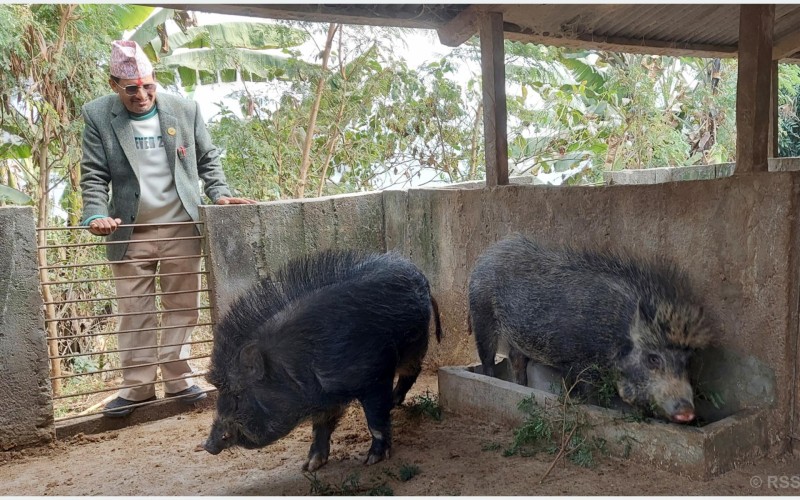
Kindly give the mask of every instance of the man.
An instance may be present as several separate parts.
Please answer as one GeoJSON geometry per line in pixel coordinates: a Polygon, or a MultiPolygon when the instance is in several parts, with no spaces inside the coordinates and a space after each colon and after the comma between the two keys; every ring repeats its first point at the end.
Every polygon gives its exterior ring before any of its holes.
{"type": "Polygon", "coordinates": [[[221,167],[218,150],[211,142],[197,103],[166,94],[157,95],[153,68],[143,50],[134,41],[116,41],[112,44],[109,85],[114,93],[89,102],[83,107],[84,129],[81,185],[84,204],[83,222],[92,234],[108,236],[107,253],[117,288],[119,321],[118,337],[123,383],[116,398],[107,404],[103,413],[110,418],[130,415],[138,403],[154,400],[157,370],[160,366],[166,397],[180,397],[182,402],[192,404],[206,397],[205,392],[193,382],[191,368],[188,363],[191,333],[198,320],[201,242],[196,226],[201,198],[199,180],[203,181],[205,194],[215,205],[252,204],[253,200],[232,197],[221,167]],[[161,286],[162,328],[161,345],[157,346],[156,273],[161,286]]]}

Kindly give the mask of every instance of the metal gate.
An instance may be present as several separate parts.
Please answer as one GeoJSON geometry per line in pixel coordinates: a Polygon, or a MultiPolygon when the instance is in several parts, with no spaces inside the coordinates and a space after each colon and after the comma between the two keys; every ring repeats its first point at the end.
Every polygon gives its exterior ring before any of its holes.
{"type": "MultiPolygon", "coordinates": [[[[160,311],[142,311],[134,313],[118,313],[116,306],[118,298],[153,297],[159,305],[162,296],[181,292],[161,292],[160,277],[195,273],[161,273],[160,267],[154,278],[157,282],[155,294],[117,296],[116,282],[127,277],[113,277],[105,252],[106,245],[113,244],[89,233],[85,226],[38,228],[39,273],[44,303],[44,311],[56,423],[100,413],[107,402],[115,398],[117,389],[147,385],[122,385],[119,352],[159,347],[155,345],[138,346],[134,349],[119,349],[116,334],[130,334],[135,332],[156,331],[156,337],[166,328],[184,328],[188,325],[160,326],[160,311]],[[117,331],[118,317],[151,312],[157,315],[157,328],[117,331]]],[[[206,391],[214,389],[203,382],[211,349],[212,333],[205,251],[189,257],[201,259],[200,307],[182,310],[199,310],[199,319],[190,342],[191,354],[188,358],[198,385],[206,391]]],[[[195,224],[202,229],[202,223],[183,223],[124,225],[119,227],[171,226],[195,224]]],[[[160,379],[156,384],[157,395],[163,399],[163,383],[179,379],[160,379]]],[[[192,238],[166,238],[146,241],[165,241],[181,239],[204,239],[204,230],[192,238]]],[[[165,260],[165,258],[137,259],[137,262],[165,260]]],[[[157,362],[130,366],[130,368],[157,365],[157,362]]]]}

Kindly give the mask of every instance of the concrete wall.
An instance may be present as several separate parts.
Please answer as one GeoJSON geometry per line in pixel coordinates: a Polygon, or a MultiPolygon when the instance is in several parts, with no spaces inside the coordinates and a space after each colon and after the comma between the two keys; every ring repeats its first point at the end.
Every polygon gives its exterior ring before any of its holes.
{"type": "Polygon", "coordinates": [[[381,252],[385,251],[383,204],[382,192],[357,195],[342,195],[299,201],[283,201],[251,205],[201,207],[201,218],[204,222],[207,239],[207,266],[213,306],[212,315],[216,317],[224,313],[237,297],[260,278],[270,274],[292,257],[318,250],[352,248],[381,252]]]}
{"type": "Polygon", "coordinates": [[[772,444],[781,447],[788,442],[792,414],[796,412],[794,397],[798,320],[797,203],[799,178],[793,173],[766,173],[704,181],[678,182],[656,185],[587,187],[509,186],[477,190],[412,190],[406,193],[386,193],[387,248],[395,248],[413,259],[430,277],[442,311],[445,341],[431,350],[431,359],[438,365],[462,364],[476,359],[472,339],[467,332],[467,305],[465,292],[469,271],[478,255],[489,245],[515,230],[549,242],[629,248],[645,255],[661,255],[677,262],[687,272],[718,323],[723,353],[742,366],[729,366],[720,378],[727,395],[742,398],[734,403],[739,407],[772,404],[768,425],[772,444]]]}
{"type": "Polygon", "coordinates": [[[54,438],[52,394],[49,379],[48,357],[37,266],[35,221],[32,207],[0,207],[0,450],[4,450],[47,442],[54,438]]]}
{"type": "Polygon", "coordinates": [[[675,167],[662,167],[631,170],[607,171],[603,173],[604,181],[608,184],[655,184],[680,181],[705,180],[732,176],[735,167],[734,163],[718,164],[675,167]]]}

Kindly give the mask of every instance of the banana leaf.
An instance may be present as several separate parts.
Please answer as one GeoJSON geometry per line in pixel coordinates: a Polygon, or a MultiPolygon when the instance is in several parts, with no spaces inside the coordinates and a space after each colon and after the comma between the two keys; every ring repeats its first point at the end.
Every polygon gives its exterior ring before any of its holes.
{"type": "Polygon", "coordinates": [[[5,185],[0,185],[0,202],[2,202],[20,205],[33,205],[33,199],[26,194],[22,192],[5,185]]]}

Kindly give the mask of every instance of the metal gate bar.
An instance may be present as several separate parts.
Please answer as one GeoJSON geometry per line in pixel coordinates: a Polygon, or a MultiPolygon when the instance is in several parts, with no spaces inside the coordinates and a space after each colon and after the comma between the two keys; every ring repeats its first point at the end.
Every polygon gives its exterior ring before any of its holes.
{"type": "MultiPolygon", "coordinates": [[[[85,412],[87,413],[78,414],[59,418],[55,422],[61,422],[87,417],[85,416],[95,415],[100,412],[85,412]]],[[[129,405],[118,407],[118,409],[129,408],[136,408],[150,405],[154,403],[152,400],[147,402],[142,402],[136,403],[129,405]]],[[[164,397],[161,401],[176,401],[182,398],[178,396],[171,397],[164,397]]],[[[214,392],[214,389],[207,389],[202,391],[204,393],[209,393],[214,392]]]]}
{"type": "MultiPolygon", "coordinates": [[[[101,241],[103,242],[91,243],[82,243],[58,245],[47,245],[38,247],[44,249],[65,248],[91,247],[113,245],[120,243],[120,241],[101,241]]],[[[176,237],[168,239],[171,241],[204,239],[202,236],[193,236],[189,237],[176,237]]],[[[136,240],[137,243],[166,241],[161,239],[156,238],[154,239],[144,239],[136,240]]]]}
{"type": "MultiPolygon", "coordinates": [[[[89,391],[78,394],[54,396],[53,400],[60,400],[79,396],[97,394],[109,392],[108,388],[97,390],[89,391]]],[[[165,379],[158,381],[161,383],[180,380],[184,380],[190,378],[194,378],[199,375],[203,375],[207,372],[198,373],[194,373],[190,375],[165,379]]],[[[148,386],[151,383],[140,383],[138,384],[130,384],[120,385],[114,388],[115,390],[148,386]]]]}
{"type": "MultiPolygon", "coordinates": [[[[100,369],[92,372],[91,374],[81,374],[63,375],[56,377],[51,377],[51,379],[66,379],[80,377],[85,377],[90,375],[94,375],[118,371],[125,369],[120,367],[118,368],[100,369]]],[[[131,365],[126,368],[130,369],[151,366],[155,366],[160,364],[163,362],[149,362],[151,363],[146,363],[131,365]]],[[[200,355],[182,359],[189,360],[204,359],[208,357],[207,355],[200,355]]],[[[69,396],[58,396],[61,397],[73,397],[80,394],[74,394],[69,396]]],[[[115,386],[115,390],[120,388],[122,386],[115,386]]],[[[198,376],[206,372],[201,373],[197,373],[198,376]]],[[[202,341],[206,343],[210,341],[202,341]]]]}
{"type": "MultiPolygon", "coordinates": [[[[128,295],[113,297],[102,297],[90,299],[76,299],[60,301],[43,302],[44,305],[55,304],[77,303],[84,302],[97,302],[111,300],[125,299],[130,298],[151,297],[173,295],[175,295],[193,292],[196,290],[192,290],[188,291],[162,292],[133,295],[128,295]]],[[[202,288],[195,291],[206,292],[211,291],[207,288],[202,288]]]]}
{"type": "MultiPolygon", "coordinates": [[[[133,259],[117,261],[101,261],[79,264],[72,264],[49,266],[39,266],[43,270],[62,269],[79,268],[99,266],[105,266],[111,264],[124,264],[148,262],[155,262],[171,260],[181,260],[193,258],[206,258],[205,253],[196,255],[173,257],[161,257],[145,259],[133,259]]],[[[134,242],[138,243],[138,240],[127,240],[119,242],[134,242]]],[[[167,241],[172,239],[166,238],[160,241],[167,241]]]]}
{"type": "MultiPolygon", "coordinates": [[[[70,321],[75,320],[91,318],[108,318],[112,317],[135,316],[153,314],[158,314],[165,311],[163,310],[152,310],[148,311],[127,313],[114,313],[90,316],[76,316],[63,318],[45,319],[45,323],[54,322],[70,321]]],[[[207,310],[211,308],[208,306],[201,306],[194,308],[178,308],[165,310],[169,312],[182,312],[196,310],[207,310]]],[[[194,290],[188,290],[180,293],[189,293],[194,290]]]]}
{"type": "MultiPolygon", "coordinates": [[[[137,332],[172,329],[185,328],[185,325],[174,325],[170,326],[166,326],[146,328],[138,329],[120,330],[112,332],[95,333],[72,335],[59,336],[60,340],[95,337],[102,336],[116,335],[122,333],[137,332]]],[[[193,326],[197,327],[208,326],[213,326],[213,323],[209,322],[198,323],[193,326]]]]}
{"type": "MultiPolygon", "coordinates": [[[[106,350],[101,353],[81,353],[65,355],[53,356],[48,357],[50,360],[65,359],[73,359],[78,357],[91,356],[99,354],[105,354],[136,351],[164,347],[173,347],[185,345],[207,344],[213,342],[210,340],[199,340],[195,341],[190,341],[183,343],[148,345],[132,348],[116,349],[106,350]]],[[[157,365],[161,363],[153,363],[157,365]]]]}
{"type": "MultiPolygon", "coordinates": [[[[207,281],[208,273],[205,269],[206,254],[116,261],[98,260],[105,247],[112,244],[192,240],[205,240],[204,232],[197,236],[156,239],[107,241],[89,233],[86,226],[38,227],[41,286],[53,297],[43,303],[50,347],[51,384],[64,390],[54,391],[55,423],[101,413],[103,405],[109,398],[97,402],[92,396],[105,393],[113,393],[121,389],[151,385],[149,383],[126,385],[115,383],[108,376],[123,372],[117,357],[121,352],[189,345],[193,352],[186,360],[192,362],[194,374],[171,379],[162,379],[155,382],[157,389],[167,382],[194,377],[201,379],[205,372],[212,339],[210,333],[213,322],[201,316],[196,324],[160,326],[120,331],[106,331],[119,317],[151,314],[160,319],[165,310],[121,313],[117,312],[107,313],[108,302],[114,303],[120,299],[174,295],[188,293],[199,293],[202,301],[198,307],[173,309],[169,312],[197,311],[202,315],[209,315],[209,288],[202,284],[198,289],[117,296],[114,284],[120,279],[136,279],[140,276],[112,276],[109,265],[187,259],[202,259],[200,272],[155,273],[152,278],[198,275],[207,281]],[[194,328],[193,338],[186,343],[137,346],[133,348],[117,348],[116,341],[117,335],[139,332],[155,332],[188,327],[194,328]],[[95,356],[102,357],[102,369],[92,365],[95,356]],[[86,398],[77,406],[64,404],[76,398],[86,398]],[[67,232],[67,236],[58,236],[60,232],[67,232]],[[99,241],[84,241],[95,237],[99,241]],[[86,330],[77,334],[76,329],[86,330]],[[206,336],[198,338],[198,333],[206,336]]],[[[158,224],[131,224],[118,226],[138,228],[157,226],[193,225],[203,229],[203,222],[158,224]]],[[[156,366],[169,361],[135,364],[125,368],[156,366]]],[[[151,403],[135,403],[132,408],[151,403]]],[[[214,391],[212,387],[203,392],[214,391]]]]}
{"type": "MultiPolygon", "coordinates": [[[[112,281],[137,278],[137,276],[124,276],[116,277],[112,276],[107,278],[98,278],[82,280],[49,281],[43,281],[41,285],[59,285],[83,283],[108,281],[112,281]]],[[[155,277],[170,276],[175,276],[195,274],[207,275],[208,271],[201,270],[199,273],[189,272],[167,273],[157,273],[151,276],[155,277]]]]}

